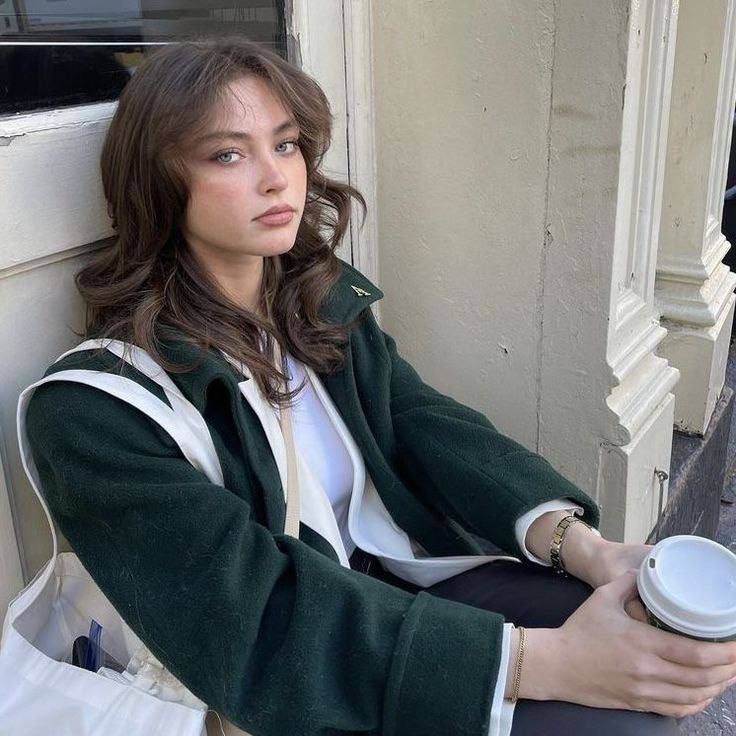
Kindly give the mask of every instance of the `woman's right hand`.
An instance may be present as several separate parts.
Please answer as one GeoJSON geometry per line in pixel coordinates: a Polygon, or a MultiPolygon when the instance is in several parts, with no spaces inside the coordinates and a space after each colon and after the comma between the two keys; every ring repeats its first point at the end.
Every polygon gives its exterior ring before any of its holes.
{"type": "Polygon", "coordinates": [[[567,701],[588,706],[653,712],[678,718],[699,712],[730,685],[736,683],[736,641],[718,643],[698,641],[660,630],[629,615],[637,606],[636,572],[628,572],[608,584],[596,589],[584,604],[575,611],[559,629],[528,629],[519,694],[520,698],[567,701]]]}

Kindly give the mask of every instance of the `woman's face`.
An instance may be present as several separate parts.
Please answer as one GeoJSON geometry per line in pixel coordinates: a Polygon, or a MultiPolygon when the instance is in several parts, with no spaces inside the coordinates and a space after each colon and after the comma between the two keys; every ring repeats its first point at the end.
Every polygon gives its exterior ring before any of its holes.
{"type": "Polygon", "coordinates": [[[290,114],[272,93],[268,83],[250,74],[230,83],[227,98],[217,105],[206,129],[194,142],[187,155],[190,196],[182,229],[184,237],[197,256],[214,268],[279,254],[292,249],[303,212],[306,194],[306,165],[300,149],[294,142],[300,132],[290,114]],[[270,208],[285,205],[293,209],[291,217],[271,222],[257,218],[270,208]]]}

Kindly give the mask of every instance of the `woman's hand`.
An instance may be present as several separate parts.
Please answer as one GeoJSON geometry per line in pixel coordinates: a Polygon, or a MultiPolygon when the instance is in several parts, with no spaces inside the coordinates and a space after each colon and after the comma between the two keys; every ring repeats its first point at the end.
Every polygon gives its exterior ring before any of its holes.
{"type": "MultiPolygon", "coordinates": [[[[609,541],[600,536],[583,524],[575,523],[567,529],[561,552],[562,561],[565,568],[570,574],[597,588],[610,582],[629,570],[636,570],[653,546],[644,544],[625,544],[609,541]]],[[[544,514],[533,523],[527,533],[526,543],[531,552],[549,563],[549,550],[553,532],[558,522],[570,513],[566,511],[557,511],[544,514]]]]}
{"type": "Polygon", "coordinates": [[[642,544],[627,544],[610,541],[600,537],[582,524],[574,524],[567,531],[567,536],[563,544],[562,555],[563,564],[568,571],[594,588],[602,587],[629,571],[638,571],[642,561],[650,552],[652,545],[642,544]]]}
{"type": "Polygon", "coordinates": [[[654,546],[645,544],[624,544],[601,539],[597,549],[595,562],[591,565],[586,582],[595,588],[605,585],[629,571],[638,571],[642,561],[654,546]]]}
{"type": "Polygon", "coordinates": [[[663,631],[634,619],[626,613],[625,606],[636,599],[635,574],[627,572],[610,583],[599,587],[559,629],[528,629],[520,687],[519,697],[543,700],[561,700],[590,706],[654,712],[679,718],[702,710],[727,687],[736,682],[736,642],[713,643],[697,641],[663,631]]]}

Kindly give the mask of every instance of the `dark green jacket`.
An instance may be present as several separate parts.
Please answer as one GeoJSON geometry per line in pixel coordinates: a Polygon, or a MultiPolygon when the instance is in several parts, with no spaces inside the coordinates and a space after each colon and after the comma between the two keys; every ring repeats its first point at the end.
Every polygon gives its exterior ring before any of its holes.
{"type": "MultiPolygon", "coordinates": [[[[152,651],[196,696],[255,736],[335,736],[345,734],[396,736],[486,736],[499,660],[503,616],[421,592],[414,595],[342,566],[329,543],[303,524],[298,540],[283,534],[285,507],[277,466],[259,420],[237,387],[242,377],[213,350],[193,372],[170,375],[207,421],[223,468],[225,488],[212,484],[184,458],[173,439],[135,408],[95,388],[63,381],[38,387],[27,412],[28,435],[51,513],[80,559],[127,622],[152,651]]],[[[599,524],[596,504],[537,455],[496,431],[484,415],[436,391],[398,354],[394,340],[380,329],[368,305],[384,294],[351,265],[342,262],[343,274],[323,306],[324,318],[345,323],[360,313],[363,319],[352,329],[345,366],[333,375],[318,374],[359,447],[382,500],[398,525],[436,556],[482,553],[475,535],[521,557],[514,535],[514,521],[541,502],[568,496],[584,507],[586,522],[599,524]]],[[[68,368],[112,369],[118,358],[80,351],[52,366],[46,374],[68,368]]],[[[166,400],[160,388],[127,364],[121,371],[166,400]]],[[[171,357],[195,358],[192,348],[179,346],[171,357]]]]}

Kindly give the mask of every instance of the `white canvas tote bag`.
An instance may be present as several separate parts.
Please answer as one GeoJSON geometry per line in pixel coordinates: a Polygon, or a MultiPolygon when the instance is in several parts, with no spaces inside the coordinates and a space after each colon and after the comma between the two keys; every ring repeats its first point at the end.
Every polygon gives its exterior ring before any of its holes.
{"type": "MultiPolygon", "coordinates": [[[[52,531],[53,554],[50,560],[11,602],[6,613],[0,644],[0,736],[249,736],[215,712],[198,699],[159,662],[116,611],[73,552],[59,553],[56,532],[49,510],[40,490],[40,482],[25,433],[25,412],[34,388],[51,381],[68,380],[96,386],[141,409],[175,439],[187,459],[214,483],[223,484],[221,467],[205,421],[164,371],[142,349],[116,341],[89,340],[62,355],[59,360],[74,351],[104,347],[128,361],[162,387],[173,409],[135,382],[120,375],[86,370],[64,370],[34,383],[22,392],[17,406],[18,440],[23,466],[52,531]],[[92,617],[104,628],[102,647],[122,664],[134,662],[135,677],[128,685],[64,662],[77,636],[87,634],[92,617]]],[[[289,411],[283,411],[281,420],[289,455],[289,502],[287,506],[287,533],[298,532],[299,501],[289,411]]]]}

